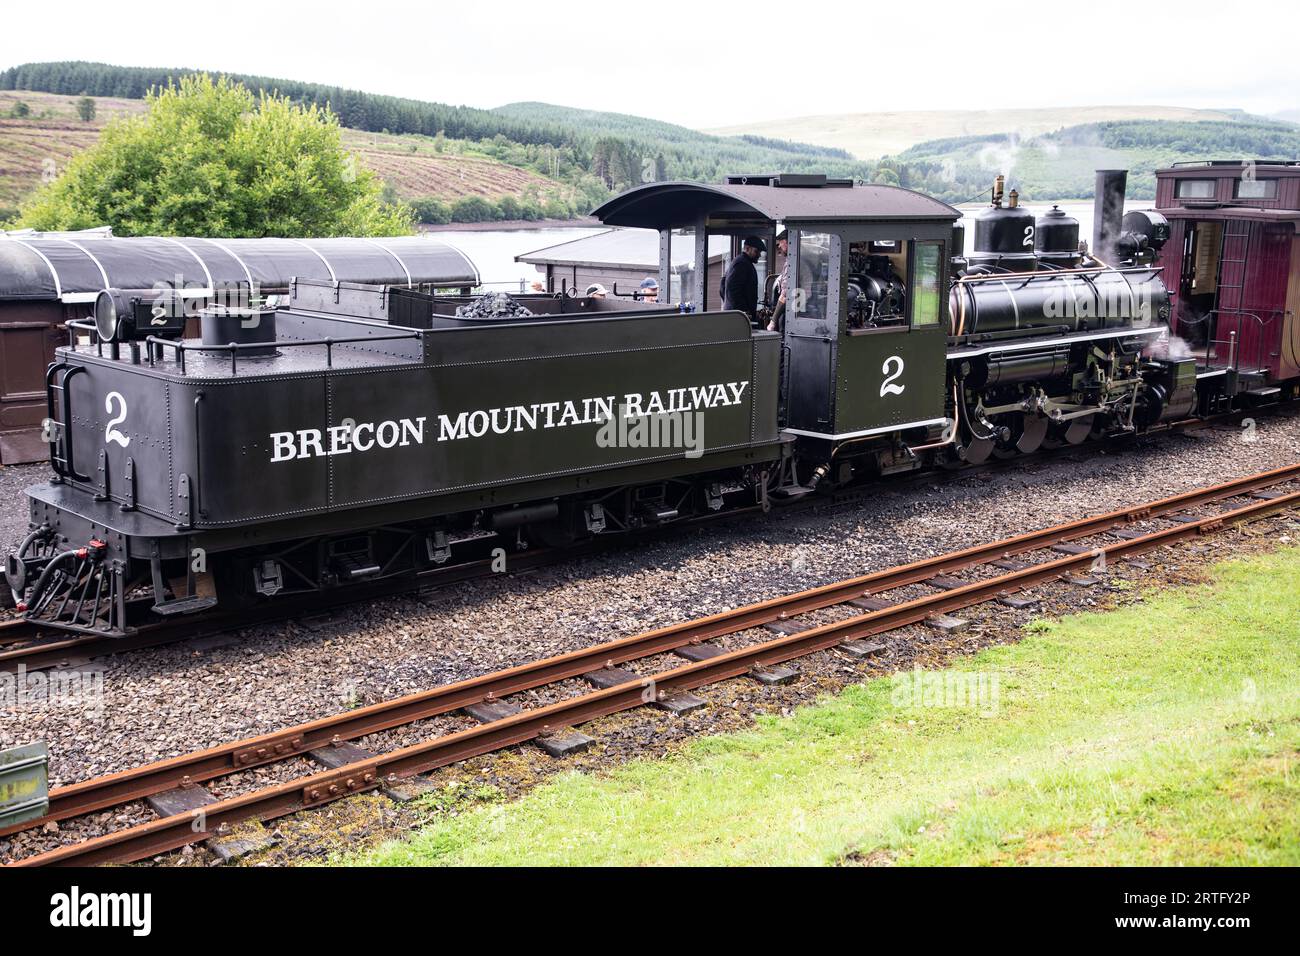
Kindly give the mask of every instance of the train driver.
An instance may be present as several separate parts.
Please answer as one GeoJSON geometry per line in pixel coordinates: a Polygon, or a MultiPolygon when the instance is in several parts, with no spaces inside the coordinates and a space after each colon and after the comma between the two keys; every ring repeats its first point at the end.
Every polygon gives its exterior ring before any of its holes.
{"type": "Polygon", "coordinates": [[[742,310],[754,323],[758,308],[758,279],[755,264],[766,249],[764,241],[756,236],[749,236],[743,240],[741,254],[736,257],[727,269],[721,289],[724,310],[742,310]]]}

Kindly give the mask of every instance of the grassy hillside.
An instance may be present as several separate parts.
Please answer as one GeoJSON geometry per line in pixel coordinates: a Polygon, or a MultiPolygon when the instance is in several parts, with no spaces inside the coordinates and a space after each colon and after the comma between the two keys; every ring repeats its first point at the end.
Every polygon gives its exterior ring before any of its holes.
{"type": "MultiPolygon", "coordinates": [[[[384,180],[392,197],[411,202],[422,221],[563,218],[584,213],[614,192],[651,180],[678,179],[715,182],[732,172],[808,171],[902,185],[957,203],[984,195],[994,174],[1006,171],[1028,199],[1051,200],[1089,197],[1096,167],[1128,167],[1133,198],[1153,197],[1155,168],[1180,160],[1242,156],[1293,158],[1300,154],[1300,125],[1224,111],[1145,106],[982,111],[926,111],[798,118],[712,134],[642,117],[529,102],[482,110],[364,93],[296,81],[247,76],[237,78],[254,89],[277,90],[300,101],[329,106],[341,118],[346,146],[384,180]]],[[[29,64],[0,71],[0,222],[73,153],[92,144],[106,119],[144,110],[142,97],[149,87],[185,72],[74,62],[29,64]],[[89,123],[78,118],[75,103],[83,89],[95,95],[96,117],[89,123]],[[30,109],[25,118],[8,118],[20,100],[30,109]]]]}
{"type": "Polygon", "coordinates": [[[788,139],[841,149],[865,161],[899,153],[921,142],[943,138],[1014,133],[1022,139],[1081,124],[1127,120],[1231,121],[1240,115],[1237,111],[1199,110],[1154,105],[1148,106],[1101,106],[1030,109],[916,111],[815,115],[714,129],[709,133],[726,136],[751,135],[788,139]]]}
{"type": "MultiPolygon", "coordinates": [[[[450,209],[457,201],[475,196],[496,204],[506,196],[521,200],[531,197],[541,204],[553,196],[565,198],[585,211],[586,199],[578,200],[569,186],[529,170],[520,168],[483,154],[474,143],[425,136],[376,133],[344,128],[343,140],[361,164],[375,171],[399,198],[409,201],[438,200],[450,209]]],[[[8,218],[51,172],[58,173],[75,153],[94,144],[105,124],[114,118],[145,113],[144,100],[115,97],[92,97],[96,105],[96,117],[87,123],[78,117],[75,96],[33,92],[0,91],[0,222],[8,218]],[[25,103],[30,113],[24,118],[12,117],[17,103],[25,103]]]]}
{"type": "Polygon", "coordinates": [[[42,181],[42,177],[60,171],[68,159],[78,151],[94,144],[105,122],[111,118],[145,111],[143,101],[115,98],[97,98],[96,103],[96,118],[87,124],[78,117],[75,105],[77,97],[0,91],[0,221],[4,220],[42,181]],[[10,118],[18,102],[24,102],[30,111],[28,118],[10,118]]]}
{"type": "Polygon", "coordinates": [[[453,202],[465,196],[479,196],[492,200],[508,196],[520,197],[531,191],[563,190],[560,183],[538,174],[488,157],[467,152],[463,143],[439,141],[432,137],[407,134],[386,134],[344,129],[344,145],[356,155],[362,164],[378,173],[400,198],[410,200],[431,197],[453,202]]]}
{"type": "Polygon", "coordinates": [[[510,803],[494,802],[471,781],[461,805],[441,791],[428,800],[433,822],[407,842],[389,844],[359,858],[365,865],[430,865],[1284,865],[1300,865],[1300,779],[1294,766],[1300,742],[1300,592],[1277,585],[1300,574],[1300,549],[1218,565],[1209,584],[1166,592],[1116,611],[1038,622],[1020,644],[989,648],[954,670],[882,676],[784,718],[764,717],[752,732],[692,740],[672,759],[640,760],[599,775],[568,773],[510,803]]]}

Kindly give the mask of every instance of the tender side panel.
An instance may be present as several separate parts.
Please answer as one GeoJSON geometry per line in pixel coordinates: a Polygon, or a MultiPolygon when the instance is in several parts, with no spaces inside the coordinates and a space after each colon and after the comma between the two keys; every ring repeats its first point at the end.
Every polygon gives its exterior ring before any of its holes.
{"type": "Polygon", "coordinates": [[[228,385],[203,383],[199,526],[215,526],[433,496],[656,461],[679,461],[681,475],[708,470],[708,453],[776,442],[775,414],[778,341],[774,334],[752,334],[742,315],[731,313],[551,323],[431,332],[431,366],[391,366],[228,385]],[[682,411],[672,418],[677,442],[673,447],[646,447],[631,430],[620,433],[603,422],[605,410],[633,425],[634,412],[682,411]]]}
{"type": "MultiPolygon", "coordinates": [[[[260,379],[214,380],[188,390],[201,394],[189,434],[197,437],[198,457],[196,475],[190,476],[198,485],[195,524],[225,523],[245,517],[286,517],[318,509],[328,501],[330,457],[313,454],[273,464],[275,432],[293,432],[296,446],[298,429],[318,428],[327,442],[329,377],[323,373],[260,379]]],[[[363,377],[378,401],[394,404],[415,375],[399,376],[398,372],[418,373],[419,368],[386,365],[363,377]]],[[[393,462],[380,457],[371,461],[371,481],[378,485],[392,480],[393,462]]]]}

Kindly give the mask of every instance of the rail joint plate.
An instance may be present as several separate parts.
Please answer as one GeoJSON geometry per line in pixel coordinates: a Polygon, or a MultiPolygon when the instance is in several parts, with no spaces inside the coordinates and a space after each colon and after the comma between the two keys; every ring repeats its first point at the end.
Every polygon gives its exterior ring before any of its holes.
{"type": "Polygon", "coordinates": [[[279,740],[265,742],[252,746],[234,751],[231,756],[233,766],[240,768],[282,757],[302,750],[304,741],[302,734],[298,734],[279,740]]]}

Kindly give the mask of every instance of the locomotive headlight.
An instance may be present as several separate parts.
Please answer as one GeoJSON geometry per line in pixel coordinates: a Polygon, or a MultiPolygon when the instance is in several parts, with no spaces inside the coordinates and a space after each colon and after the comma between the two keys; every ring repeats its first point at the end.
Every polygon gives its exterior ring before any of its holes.
{"type": "Polygon", "coordinates": [[[166,338],[180,338],[184,332],[187,310],[181,294],[171,289],[125,290],[110,288],[100,292],[96,298],[93,311],[97,331],[101,341],[107,343],[119,343],[146,339],[151,336],[166,338]]]}
{"type": "Polygon", "coordinates": [[[98,294],[94,307],[94,316],[97,330],[101,340],[105,342],[111,342],[117,339],[122,316],[129,314],[130,305],[125,296],[119,289],[105,289],[98,294]]]}

